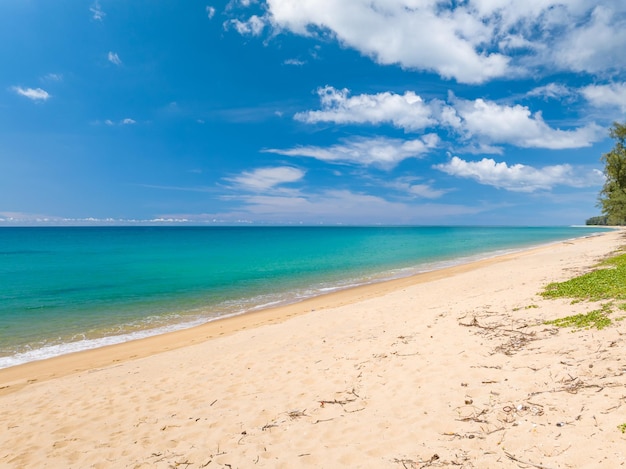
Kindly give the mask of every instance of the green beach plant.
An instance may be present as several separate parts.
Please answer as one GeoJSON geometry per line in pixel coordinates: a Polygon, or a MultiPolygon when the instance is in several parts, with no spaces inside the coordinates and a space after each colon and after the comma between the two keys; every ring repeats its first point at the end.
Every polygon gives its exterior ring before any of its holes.
{"type": "Polygon", "coordinates": [[[598,301],[607,299],[626,300],[626,253],[607,259],[600,264],[598,269],[563,282],[556,282],[548,284],[542,294],[546,298],[570,298],[582,300],[598,301]]]}
{"type": "Polygon", "coordinates": [[[549,321],[545,321],[545,324],[552,325],[559,327],[571,327],[575,330],[594,328],[600,330],[612,324],[612,322],[608,315],[611,311],[609,304],[605,304],[601,309],[595,310],[585,314],[577,314],[549,321]]]}
{"type": "MultiPolygon", "coordinates": [[[[563,282],[554,282],[547,285],[541,295],[546,298],[572,298],[572,304],[578,303],[585,300],[594,301],[611,300],[597,309],[584,314],[577,314],[544,322],[559,327],[571,327],[576,330],[593,328],[602,329],[612,324],[612,320],[608,315],[612,312],[615,300],[620,301],[626,300],[626,254],[620,254],[609,258],[600,263],[597,269],[582,275],[563,282]]],[[[622,302],[616,305],[619,309],[626,310],[626,303],[622,302]]],[[[620,320],[624,318],[616,318],[620,320]]]]}
{"type": "Polygon", "coordinates": [[[621,432],[622,433],[626,433],[626,423],[623,423],[619,425],[618,424],[618,428],[621,432]]]}

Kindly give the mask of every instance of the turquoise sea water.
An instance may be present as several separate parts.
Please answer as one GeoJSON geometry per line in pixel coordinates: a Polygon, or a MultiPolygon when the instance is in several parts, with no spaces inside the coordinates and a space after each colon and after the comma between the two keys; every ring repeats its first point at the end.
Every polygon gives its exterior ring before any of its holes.
{"type": "Polygon", "coordinates": [[[598,228],[462,227],[53,227],[22,228],[0,228],[0,368],[70,352],[124,341],[203,323],[216,318],[301,299],[337,289],[399,277],[540,244],[589,235],[603,230],[598,228]]]}

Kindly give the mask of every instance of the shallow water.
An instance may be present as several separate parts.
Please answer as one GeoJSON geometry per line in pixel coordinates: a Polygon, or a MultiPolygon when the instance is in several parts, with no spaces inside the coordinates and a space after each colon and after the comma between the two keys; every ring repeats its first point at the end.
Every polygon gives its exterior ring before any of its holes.
{"type": "Polygon", "coordinates": [[[0,228],[0,368],[73,351],[124,341],[206,322],[216,318],[313,296],[336,289],[398,277],[526,247],[598,233],[601,228],[537,227],[92,227],[70,228],[64,227],[8,228],[0,228]]]}

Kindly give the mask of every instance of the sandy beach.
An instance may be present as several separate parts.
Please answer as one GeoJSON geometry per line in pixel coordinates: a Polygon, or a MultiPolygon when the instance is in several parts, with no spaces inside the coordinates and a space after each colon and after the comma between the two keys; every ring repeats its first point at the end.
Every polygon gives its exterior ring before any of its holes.
{"type": "Polygon", "coordinates": [[[596,303],[543,299],[539,294],[547,283],[578,276],[626,243],[623,230],[574,240],[407,278],[336,293],[292,305],[223,320],[184,331],[0,370],[0,466],[10,468],[289,468],[298,467],[411,468],[434,467],[487,468],[609,468],[626,466],[626,437],[617,426],[626,423],[626,364],[624,360],[626,321],[616,321],[607,329],[574,331],[545,325],[544,321],[598,309],[596,303]]]}

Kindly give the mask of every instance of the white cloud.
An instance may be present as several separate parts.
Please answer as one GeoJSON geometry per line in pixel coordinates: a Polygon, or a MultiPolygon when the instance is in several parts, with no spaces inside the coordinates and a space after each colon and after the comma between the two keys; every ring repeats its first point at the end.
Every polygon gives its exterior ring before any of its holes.
{"type": "Polygon", "coordinates": [[[244,35],[248,35],[257,36],[261,34],[266,25],[266,20],[263,18],[256,15],[252,15],[247,21],[241,21],[237,19],[231,20],[225,23],[225,28],[229,25],[233,26],[239,34],[244,35]]]}
{"type": "Polygon", "coordinates": [[[374,138],[352,138],[347,140],[342,144],[334,145],[329,147],[309,146],[301,146],[289,149],[269,149],[264,151],[289,156],[295,156],[310,157],[327,162],[348,163],[377,166],[386,169],[391,169],[403,160],[412,157],[420,157],[438,145],[440,139],[434,134],[427,134],[420,139],[408,140],[395,139],[382,137],[374,138]]]}
{"type": "Polygon", "coordinates": [[[421,198],[434,199],[439,198],[446,194],[449,190],[444,190],[434,189],[431,184],[419,183],[415,183],[411,178],[400,178],[400,179],[384,184],[385,186],[407,194],[412,197],[417,197],[421,198]]]}
{"type": "Polygon", "coordinates": [[[594,123],[572,130],[565,130],[555,129],[546,124],[540,112],[532,113],[528,107],[517,105],[511,106],[503,105],[481,99],[470,101],[455,99],[453,105],[459,120],[456,125],[458,130],[468,138],[476,138],[484,143],[509,144],[525,148],[570,149],[590,146],[594,142],[604,137],[605,131],[594,123]]]}
{"type": "MultiPolygon", "coordinates": [[[[587,147],[604,137],[606,131],[593,123],[570,130],[555,129],[544,121],[541,112],[532,113],[528,107],[520,105],[504,105],[482,99],[466,100],[450,95],[448,103],[439,100],[425,101],[413,91],[407,91],[402,95],[390,92],[350,96],[349,90],[326,86],[318,90],[321,104],[321,110],[311,110],[295,114],[294,119],[308,123],[330,122],[338,124],[390,124],[407,132],[416,132],[428,127],[452,128],[463,137],[467,152],[501,153],[501,149],[493,145],[508,144],[525,148],[561,149],[587,147]]],[[[558,85],[548,86],[532,90],[532,95],[575,95],[568,88],[558,85]]]]}
{"type": "Polygon", "coordinates": [[[93,3],[93,4],[90,8],[90,12],[92,13],[92,17],[93,19],[98,21],[102,21],[106,15],[102,10],[99,2],[97,1],[93,3]]]}
{"type": "MultiPolygon", "coordinates": [[[[404,68],[435,72],[442,77],[465,83],[481,83],[497,78],[529,73],[547,67],[571,71],[597,73],[620,69],[626,40],[626,8],[623,2],[608,2],[604,0],[533,0],[522,1],[502,0],[469,0],[457,2],[429,0],[265,0],[266,15],[250,17],[256,22],[271,25],[275,32],[286,31],[305,36],[320,36],[335,39],[344,46],[352,48],[384,65],[397,64],[404,68]]],[[[254,34],[262,29],[237,20],[234,24],[242,34],[254,34]]]]}
{"type": "Polygon", "coordinates": [[[226,5],[226,9],[229,10],[239,6],[246,8],[252,5],[253,4],[258,3],[259,0],[230,0],[228,4],[226,5]]]}
{"type": "Polygon", "coordinates": [[[44,82],[60,82],[64,79],[62,74],[53,73],[49,73],[39,79],[44,82]]]}
{"type": "Polygon", "coordinates": [[[590,85],[585,87],[580,90],[581,94],[595,107],[618,107],[622,112],[626,112],[626,83],[622,82],[623,83],[615,83],[604,85],[590,85]]]}
{"type": "Polygon", "coordinates": [[[509,59],[501,54],[485,52],[483,47],[491,35],[490,26],[470,13],[466,8],[458,8],[454,11],[447,11],[435,1],[395,0],[359,0],[348,2],[344,0],[303,0],[296,2],[289,0],[268,0],[268,20],[278,29],[286,29],[298,34],[309,36],[320,30],[330,32],[342,44],[356,49],[382,64],[398,64],[407,68],[434,71],[446,78],[455,78],[461,82],[480,83],[493,77],[502,76],[507,71],[509,59]]]}
{"type": "Polygon", "coordinates": [[[246,190],[255,191],[266,191],[274,188],[279,185],[283,184],[296,182],[304,178],[305,172],[297,168],[286,166],[276,167],[260,168],[253,171],[246,171],[237,176],[224,179],[234,184],[238,187],[246,190]]]}
{"type": "Polygon", "coordinates": [[[305,64],[306,64],[306,62],[301,60],[295,59],[288,59],[284,61],[284,64],[288,65],[301,66],[305,64]]]}
{"type": "MultiPolygon", "coordinates": [[[[429,204],[411,205],[401,202],[393,202],[378,196],[343,190],[329,190],[316,194],[302,194],[298,196],[269,196],[265,195],[243,196],[238,198],[242,203],[241,211],[234,216],[249,219],[261,219],[272,222],[282,222],[327,223],[356,224],[370,223],[374,220],[379,223],[386,223],[392,225],[422,223],[426,220],[433,223],[447,221],[453,216],[479,213],[481,208],[441,204],[429,204]]],[[[226,214],[221,218],[232,218],[232,215],[226,214]]]]}
{"type": "Polygon", "coordinates": [[[115,65],[120,66],[122,63],[121,59],[119,58],[118,54],[110,51],[107,56],[108,60],[115,65]]]}
{"type": "Polygon", "coordinates": [[[51,96],[48,92],[40,88],[23,88],[15,85],[12,89],[18,94],[34,101],[44,101],[48,100],[51,96]]]}
{"type": "Polygon", "coordinates": [[[206,8],[206,12],[209,19],[212,19],[214,16],[216,12],[215,8],[211,6],[207,6],[206,8]]]}
{"type": "Polygon", "coordinates": [[[547,48],[545,54],[545,62],[552,61],[562,68],[576,72],[603,73],[610,71],[623,69],[624,49],[626,45],[626,30],[625,3],[619,2],[604,2],[596,0],[589,2],[589,7],[585,12],[585,16],[572,17],[570,22],[563,22],[556,41],[547,48]]]}
{"type": "Polygon", "coordinates": [[[343,124],[364,123],[375,124],[390,123],[397,127],[412,131],[422,129],[435,123],[430,107],[417,95],[413,91],[408,91],[401,95],[389,92],[385,92],[372,95],[364,94],[350,97],[347,89],[338,90],[330,86],[318,89],[322,110],[302,112],[295,115],[295,119],[308,123],[331,122],[343,124]]]}
{"type": "Polygon", "coordinates": [[[581,175],[577,174],[572,166],[567,164],[548,166],[537,168],[520,164],[509,165],[504,162],[497,162],[492,159],[484,158],[479,161],[469,162],[455,156],[447,163],[435,165],[434,168],[451,175],[475,180],[481,184],[488,185],[514,192],[534,192],[540,190],[549,190],[558,185],[563,185],[575,187],[588,187],[602,184],[603,177],[600,171],[596,170],[589,171],[581,175]]]}
{"type": "Polygon", "coordinates": [[[133,119],[129,118],[126,118],[121,121],[121,124],[126,125],[131,125],[136,123],[137,122],[133,119]]]}
{"type": "Polygon", "coordinates": [[[542,97],[545,99],[555,99],[568,98],[573,95],[573,91],[571,89],[564,85],[556,83],[550,83],[541,87],[537,87],[528,92],[526,96],[535,97],[533,96],[542,97]]]}

